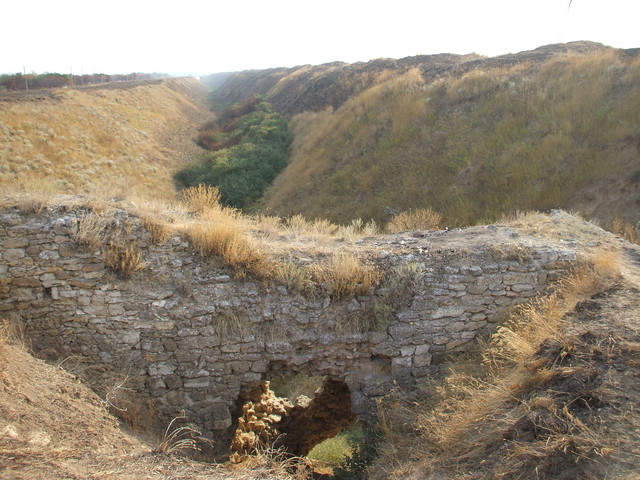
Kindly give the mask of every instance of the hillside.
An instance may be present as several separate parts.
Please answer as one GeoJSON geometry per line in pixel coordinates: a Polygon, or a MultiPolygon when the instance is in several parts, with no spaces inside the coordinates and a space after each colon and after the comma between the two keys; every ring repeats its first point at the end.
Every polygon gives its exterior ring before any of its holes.
{"type": "Polygon", "coordinates": [[[284,216],[300,213],[309,218],[320,217],[345,224],[355,217],[386,223],[394,212],[429,206],[443,214],[446,225],[463,225],[495,220],[502,214],[518,210],[562,208],[576,210],[610,228],[612,219],[617,216],[634,225],[640,218],[637,195],[640,187],[640,117],[640,62],[636,50],[620,51],[588,42],[578,42],[493,58],[445,55],[374,61],[355,65],[335,64],[229,74],[211,98],[224,104],[258,92],[289,118],[294,138],[290,163],[256,208],[284,216]]]}
{"type": "Polygon", "coordinates": [[[0,94],[0,184],[4,190],[21,191],[42,191],[52,193],[80,193],[93,192],[111,195],[129,194],[154,198],[173,198],[174,188],[171,176],[187,158],[201,151],[193,142],[199,125],[211,118],[204,99],[207,89],[196,80],[184,78],[142,82],[115,83],[75,89],[56,89],[0,94]]]}

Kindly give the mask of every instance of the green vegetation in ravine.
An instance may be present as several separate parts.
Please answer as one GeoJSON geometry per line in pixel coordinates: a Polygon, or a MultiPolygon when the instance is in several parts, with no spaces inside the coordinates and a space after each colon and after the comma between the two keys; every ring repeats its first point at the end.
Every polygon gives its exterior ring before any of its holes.
{"type": "Polygon", "coordinates": [[[198,137],[197,142],[209,151],[194,158],[189,166],[177,172],[174,177],[178,185],[183,188],[203,184],[218,187],[220,192],[222,204],[238,208],[246,207],[260,197],[264,190],[285,167],[288,159],[288,150],[292,137],[284,118],[258,97],[254,97],[246,101],[235,105],[220,113],[217,121],[204,126],[198,137]]]}

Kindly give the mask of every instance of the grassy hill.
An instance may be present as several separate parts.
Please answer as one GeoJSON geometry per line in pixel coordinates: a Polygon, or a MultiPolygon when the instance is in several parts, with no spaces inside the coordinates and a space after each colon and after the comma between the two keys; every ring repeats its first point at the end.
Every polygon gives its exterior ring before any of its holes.
{"type": "Polygon", "coordinates": [[[113,83],[80,89],[60,89],[0,94],[0,186],[5,191],[45,191],[55,193],[75,193],[100,192],[111,195],[133,194],[155,198],[173,198],[174,188],[171,175],[183,164],[186,158],[201,151],[193,142],[199,125],[211,117],[205,101],[206,87],[194,79],[167,79],[167,80],[136,83],[113,83]]]}
{"type": "Polygon", "coordinates": [[[636,51],[619,51],[585,41],[571,44],[548,46],[529,52],[493,58],[451,56],[417,57],[400,60],[382,60],[352,65],[337,64],[242,73],[229,77],[214,93],[213,100],[238,100],[242,94],[262,93],[280,111],[289,116],[294,138],[290,163],[268,191],[258,206],[268,212],[286,216],[300,213],[309,218],[320,217],[344,224],[357,217],[385,223],[394,212],[429,206],[443,214],[445,224],[453,226],[493,221],[508,211],[562,207],[578,211],[609,226],[615,216],[634,224],[640,219],[640,61],[636,51]]]}

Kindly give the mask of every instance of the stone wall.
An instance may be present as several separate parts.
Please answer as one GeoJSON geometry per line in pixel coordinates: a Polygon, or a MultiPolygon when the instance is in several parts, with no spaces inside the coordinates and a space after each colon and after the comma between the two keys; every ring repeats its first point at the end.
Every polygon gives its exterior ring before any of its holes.
{"type": "Polygon", "coordinates": [[[73,355],[114,370],[127,371],[135,389],[154,398],[162,415],[170,417],[183,410],[209,433],[229,429],[241,389],[273,377],[296,374],[321,375],[340,379],[350,387],[353,412],[362,418],[374,413],[374,401],[396,384],[409,388],[417,380],[428,375],[445,353],[463,349],[482,331],[492,328],[503,310],[536,294],[576,255],[571,249],[549,246],[504,227],[489,226],[457,231],[405,234],[363,240],[356,246],[374,253],[387,278],[404,274],[404,291],[395,291],[391,280],[369,295],[340,301],[327,296],[310,297],[288,291],[284,286],[236,278],[215,258],[203,258],[182,238],[175,236],[157,245],[137,220],[122,210],[113,215],[113,229],[126,229],[129,240],[140,249],[145,268],[125,280],[106,268],[103,254],[79,245],[79,227],[87,211],[52,209],[39,214],[24,214],[14,209],[0,212],[0,316],[22,320],[35,352],[44,357],[61,359],[73,355]]]}

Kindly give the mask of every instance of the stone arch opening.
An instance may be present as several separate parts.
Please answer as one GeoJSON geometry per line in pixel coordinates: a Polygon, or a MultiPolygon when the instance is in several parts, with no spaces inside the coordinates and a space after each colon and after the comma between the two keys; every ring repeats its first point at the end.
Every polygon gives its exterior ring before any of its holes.
{"type": "Polygon", "coordinates": [[[307,456],[314,447],[323,441],[336,435],[355,421],[357,417],[352,413],[351,392],[344,379],[331,376],[325,376],[312,399],[305,395],[292,400],[277,396],[271,388],[269,381],[256,382],[243,388],[238,401],[238,426],[231,442],[232,460],[241,461],[245,456],[265,447],[282,449],[292,456],[307,456]]]}

